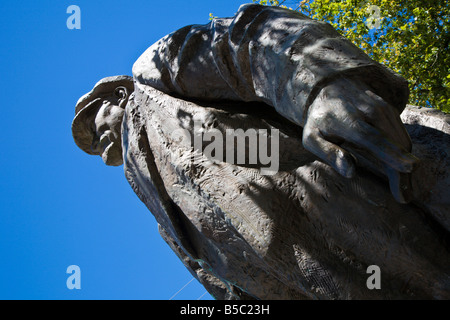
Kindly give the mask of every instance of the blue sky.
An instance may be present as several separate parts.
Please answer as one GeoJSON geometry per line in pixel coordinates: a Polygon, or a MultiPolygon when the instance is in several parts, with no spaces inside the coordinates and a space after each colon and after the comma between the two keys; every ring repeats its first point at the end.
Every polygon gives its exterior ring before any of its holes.
{"type": "MultiPolygon", "coordinates": [[[[123,174],[123,167],[106,167],[100,157],[89,156],[77,148],[71,136],[71,125],[76,101],[103,77],[122,74],[131,75],[132,64],[146,48],[163,36],[185,25],[208,23],[209,12],[221,17],[232,16],[244,1],[233,0],[159,1],[148,0],[112,1],[73,0],[69,1],[0,1],[0,38],[2,42],[0,65],[0,81],[3,115],[0,119],[1,166],[0,192],[0,299],[169,299],[193,278],[158,234],[156,222],[151,214],[132,191],[123,174]],[[67,9],[72,4],[81,8],[81,30],[70,30],[66,27],[67,9]],[[71,265],[78,265],[81,270],[81,290],[68,290],[66,268],[71,265]]],[[[177,295],[174,299],[198,299],[206,291],[197,281],[193,281],[177,295]]],[[[212,299],[207,293],[201,299],[212,299]]]]}

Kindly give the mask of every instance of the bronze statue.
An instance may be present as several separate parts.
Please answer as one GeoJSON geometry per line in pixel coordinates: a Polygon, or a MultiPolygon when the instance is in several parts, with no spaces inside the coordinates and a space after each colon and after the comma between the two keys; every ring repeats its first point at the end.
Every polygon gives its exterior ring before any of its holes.
{"type": "Polygon", "coordinates": [[[107,165],[125,165],[125,174],[133,189],[156,217],[163,237],[191,271],[213,295],[219,298],[301,299],[306,298],[344,299],[357,298],[442,298],[449,297],[448,246],[439,239],[448,233],[448,214],[437,205],[427,206],[432,222],[422,223],[422,211],[411,200],[427,203],[412,174],[421,164],[411,153],[412,145],[407,131],[400,118],[408,99],[408,85],[403,78],[371,59],[329,25],[286,9],[249,4],[241,7],[234,17],[214,20],[208,24],[187,26],[168,35],[147,49],[133,66],[133,77],[119,76],[102,79],[92,90],[78,101],[72,129],[75,142],[84,152],[101,156],[107,165]],[[225,162],[210,164],[204,159],[194,165],[190,158],[201,157],[196,150],[174,138],[173,131],[182,130],[195,135],[194,119],[203,120],[203,131],[212,129],[225,133],[226,128],[244,126],[281,131],[280,154],[282,165],[274,176],[266,177],[248,168],[225,162]],[[365,285],[365,268],[370,264],[380,265],[381,270],[387,270],[390,281],[383,291],[369,290],[365,285]],[[388,180],[392,197],[386,189],[383,179],[388,180]],[[411,239],[410,232],[414,232],[421,245],[411,239]],[[428,267],[428,277],[417,276],[428,267]],[[316,161],[317,158],[334,169],[316,161]]]}

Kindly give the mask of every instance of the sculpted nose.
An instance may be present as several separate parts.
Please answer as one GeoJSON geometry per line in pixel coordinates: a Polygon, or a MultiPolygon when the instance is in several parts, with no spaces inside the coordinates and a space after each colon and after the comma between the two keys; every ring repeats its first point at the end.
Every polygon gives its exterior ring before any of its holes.
{"type": "Polygon", "coordinates": [[[110,130],[106,130],[101,136],[99,141],[99,145],[103,151],[107,148],[112,141],[111,140],[111,135],[113,135],[113,132],[110,130]]]}

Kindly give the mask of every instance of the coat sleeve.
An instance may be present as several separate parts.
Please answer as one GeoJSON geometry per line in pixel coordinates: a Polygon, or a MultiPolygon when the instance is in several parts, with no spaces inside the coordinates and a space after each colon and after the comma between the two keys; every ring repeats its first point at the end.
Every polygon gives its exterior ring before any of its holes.
{"type": "Polygon", "coordinates": [[[376,93],[401,112],[406,105],[409,93],[407,82],[397,74],[369,58],[364,52],[342,36],[329,24],[311,19],[295,11],[276,7],[247,4],[240,7],[234,17],[214,20],[206,25],[191,25],[178,30],[155,43],[137,60],[133,67],[133,74],[138,85],[149,85],[163,92],[189,98],[212,100],[223,99],[245,101],[259,101],[271,105],[282,115],[302,127],[305,121],[308,107],[326,84],[339,77],[351,77],[366,83],[376,93]]]}

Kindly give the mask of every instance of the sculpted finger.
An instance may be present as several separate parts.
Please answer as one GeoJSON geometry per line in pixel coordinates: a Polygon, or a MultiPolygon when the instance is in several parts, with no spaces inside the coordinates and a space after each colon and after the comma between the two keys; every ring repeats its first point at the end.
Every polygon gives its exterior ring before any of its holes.
{"type": "Polygon", "coordinates": [[[387,133],[388,136],[390,137],[407,151],[410,152],[412,148],[412,143],[408,133],[404,125],[401,120],[397,110],[383,99],[371,91],[367,91],[367,95],[376,102],[376,112],[368,117],[372,119],[371,123],[375,124],[376,122],[378,128],[387,133]]]}
{"type": "Polygon", "coordinates": [[[335,169],[338,173],[347,178],[352,178],[355,174],[355,163],[353,157],[347,152],[343,149],[336,145],[326,140],[318,134],[310,132],[307,130],[305,130],[303,136],[303,144],[305,148],[313,153],[329,165],[335,169]]]}
{"type": "Polygon", "coordinates": [[[396,129],[397,135],[395,136],[396,140],[406,151],[411,152],[412,148],[412,142],[408,132],[400,117],[394,109],[395,108],[388,108],[387,112],[391,115],[388,117],[392,126],[396,129]]]}
{"type": "Polygon", "coordinates": [[[335,134],[343,138],[347,141],[356,145],[364,147],[367,150],[376,158],[393,169],[400,172],[407,173],[411,172],[418,161],[418,159],[388,138],[372,126],[362,121],[356,120],[358,121],[353,122],[350,130],[344,127],[340,127],[340,130],[336,130],[335,134]]]}
{"type": "Polygon", "coordinates": [[[397,201],[404,204],[409,203],[412,199],[413,192],[412,191],[411,179],[411,175],[407,173],[400,173],[387,166],[385,171],[387,176],[389,180],[390,189],[392,194],[397,201]]]}

